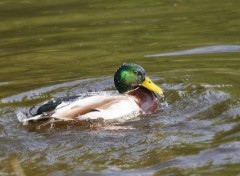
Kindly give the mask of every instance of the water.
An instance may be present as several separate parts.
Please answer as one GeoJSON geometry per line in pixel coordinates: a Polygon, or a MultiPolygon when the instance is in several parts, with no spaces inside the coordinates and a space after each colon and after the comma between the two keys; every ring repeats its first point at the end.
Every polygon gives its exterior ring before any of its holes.
{"type": "Polygon", "coordinates": [[[158,1],[112,1],[106,2],[94,0],[88,2],[47,0],[41,1],[28,0],[8,1],[2,0],[0,4],[0,34],[1,38],[0,47],[0,175],[159,175],[238,175],[240,171],[240,144],[239,140],[240,96],[240,58],[239,47],[240,43],[239,4],[238,0],[222,1],[158,1]],[[33,105],[41,103],[55,97],[99,91],[115,91],[113,84],[113,75],[115,71],[124,62],[132,62],[142,65],[153,80],[165,90],[165,98],[160,100],[163,107],[157,112],[153,114],[133,119],[122,124],[93,129],[69,124],[43,127],[39,129],[35,125],[23,126],[17,120],[16,111],[25,110],[33,105]],[[157,57],[143,57],[151,54],[162,54],[157,57]]]}

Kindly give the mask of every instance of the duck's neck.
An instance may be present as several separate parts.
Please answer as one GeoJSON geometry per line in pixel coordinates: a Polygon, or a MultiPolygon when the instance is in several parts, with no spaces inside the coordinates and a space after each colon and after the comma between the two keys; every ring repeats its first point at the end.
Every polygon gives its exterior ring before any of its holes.
{"type": "Polygon", "coordinates": [[[133,97],[135,101],[143,111],[147,113],[154,112],[159,108],[159,102],[155,94],[152,92],[142,87],[137,88],[127,93],[129,95],[133,97]]]}

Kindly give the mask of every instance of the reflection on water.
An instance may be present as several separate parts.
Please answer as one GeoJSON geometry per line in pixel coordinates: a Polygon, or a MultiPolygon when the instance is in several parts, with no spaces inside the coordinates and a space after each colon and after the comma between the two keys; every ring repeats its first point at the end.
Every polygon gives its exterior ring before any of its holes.
{"type": "MultiPolygon", "coordinates": [[[[90,88],[92,87],[94,90],[95,85],[93,86],[89,86],[97,81],[101,79],[91,79],[79,80],[65,83],[54,85],[52,86],[39,89],[30,91],[7,97],[1,100],[1,103],[8,103],[18,101],[20,101],[24,99],[30,100],[35,98],[39,98],[44,94],[55,91],[59,89],[63,89],[67,87],[68,88],[67,91],[77,94],[75,92],[80,90],[74,90],[76,89],[75,87],[80,85],[84,86],[88,86],[90,88]],[[69,90],[69,87],[73,87],[73,88],[69,90]]],[[[104,78],[103,83],[107,81],[106,80],[108,80],[108,78],[104,78]]],[[[65,93],[65,94],[61,96],[66,96],[67,92],[63,92],[65,93]]],[[[102,81],[100,81],[99,82],[101,88],[101,85],[102,81]]],[[[84,88],[83,86],[83,90],[84,92],[84,88]]]]}
{"type": "Polygon", "coordinates": [[[169,53],[157,54],[145,55],[145,57],[155,57],[172,56],[189,55],[195,54],[199,54],[216,53],[234,52],[240,52],[240,45],[218,45],[214,46],[211,46],[196,48],[183,51],[173,52],[169,53]]]}
{"type": "Polygon", "coordinates": [[[105,2],[97,0],[83,1],[73,0],[69,1],[47,0],[40,1],[28,0],[1,0],[0,5],[1,9],[0,14],[1,21],[0,30],[0,135],[0,175],[53,175],[171,175],[237,175],[240,171],[239,141],[240,95],[239,33],[240,29],[239,22],[240,13],[238,0],[186,1],[155,1],[151,0],[111,1],[105,2]],[[133,62],[143,66],[151,78],[164,89],[165,97],[161,101],[161,109],[156,113],[138,117],[120,124],[97,128],[84,128],[75,124],[55,125],[37,129],[35,124],[24,126],[19,123],[16,116],[16,111],[27,109],[33,105],[41,103],[55,97],[101,91],[115,91],[112,77],[116,69],[124,62],[133,62]],[[152,53],[163,53],[151,58],[143,57],[152,53]]]}

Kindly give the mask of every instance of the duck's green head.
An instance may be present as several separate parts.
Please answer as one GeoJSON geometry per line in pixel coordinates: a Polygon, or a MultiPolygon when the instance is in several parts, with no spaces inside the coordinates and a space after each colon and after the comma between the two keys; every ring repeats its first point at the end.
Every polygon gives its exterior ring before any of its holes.
{"type": "Polygon", "coordinates": [[[146,74],[144,69],[140,66],[136,64],[130,63],[124,63],[116,72],[114,77],[114,81],[116,89],[120,92],[118,93],[124,93],[135,89],[138,87],[144,87],[151,91],[161,95],[163,92],[161,88],[154,84],[151,80],[146,74]]]}

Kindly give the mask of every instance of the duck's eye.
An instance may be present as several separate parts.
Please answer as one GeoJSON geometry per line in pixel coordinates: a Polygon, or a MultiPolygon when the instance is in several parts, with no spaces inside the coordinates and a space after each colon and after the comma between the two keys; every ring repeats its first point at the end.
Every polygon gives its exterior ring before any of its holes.
{"type": "Polygon", "coordinates": [[[145,77],[145,75],[139,70],[137,70],[133,72],[138,76],[138,77],[141,82],[144,81],[145,77]]]}
{"type": "Polygon", "coordinates": [[[140,71],[139,70],[136,70],[133,72],[139,76],[142,75],[140,71]]]}

